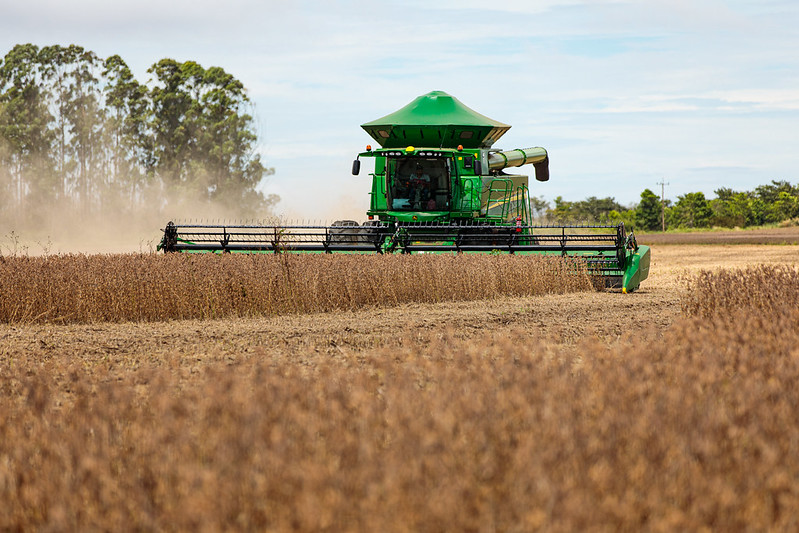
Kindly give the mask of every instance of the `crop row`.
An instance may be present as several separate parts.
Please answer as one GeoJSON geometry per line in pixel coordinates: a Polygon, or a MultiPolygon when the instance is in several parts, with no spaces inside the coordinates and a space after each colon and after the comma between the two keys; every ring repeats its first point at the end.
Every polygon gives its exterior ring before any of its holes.
{"type": "Polygon", "coordinates": [[[136,255],[60,255],[45,257],[0,257],[0,323],[36,322],[79,323],[107,321],[145,321],[337,311],[408,303],[474,300],[502,296],[518,296],[591,290],[591,282],[574,264],[557,257],[474,255],[357,256],[353,255],[173,255],[140,254],[136,255]]]}

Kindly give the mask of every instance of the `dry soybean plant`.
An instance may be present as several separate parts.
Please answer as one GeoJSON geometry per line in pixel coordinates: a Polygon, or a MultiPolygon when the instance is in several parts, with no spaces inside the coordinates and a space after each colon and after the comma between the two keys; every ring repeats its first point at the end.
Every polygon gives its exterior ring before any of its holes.
{"type": "Polygon", "coordinates": [[[199,372],[174,358],[126,371],[102,359],[87,365],[65,355],[43,358],[33,353],[0,364],[0,530],[155,530],[430,531],[453,530],[546,531],[617,530],[691,531],[794,530],[799,522],[799,424],[797,334],[794,315],[765,322],[751,314],[734,325],[721,319],[683,320],[665,332],[658,342],[634,341],[610,345],[588,341],[575,352],[548,339],[531,339],[526,331],[465,341],[447,333],[426,344],[363,353],[351,360],[318,359],[312,366],[260,356],[210,363],[199,372]]]}
{"type": "Polygon", "coordinates": [[[403,303],[453,301],[591,290],[590,281],[578,265],[558,257],[540,257],[497,255],[468,255],[454,256],[432,255],[405,256],[333,255],[181,255],[132,254],[128,255],[73,255],[0,257],[0,323],[36,322],[72,323],[169,320],[173,319],[210,318],[351,310],[366,306],[398,305],[403,303]]]}
{"type": "MultiPolygon", "coordinates": [[[[350,358],[273,359],[260,352],[234,359],[212,359],[200,369],[191,354],[177,354],[133,368],[100,354],[96,360],[75,360],[69,352],[31,350],[0,361],[0,530],[161,530],[424,531],[456,530],[543,531],[619,530],[624,531],[795,531],[799,526],[799,355],[799,316],[792,270],[756,268],[732,273],[702,274],[691,282],[696,301],[713,302],[696,312],[688,306],[684,317],[666,330],[608,344],[589,339],[575,348],[522,330],[465,339],[446,331],[424,343],[363,351],[350,358]],[[776,278],[786,284],[784,305],[767,305],[776,278]]],[[[277,257],[268,265],[301,281],[294,296],[318,285],[347,284],[351,276],[372,276],[375,270],[362,261],[277,257]],[[302,269],[331,260],[341,269],[302,269]]],[[[259,259],[192,258],[162,264],[207,284],[194,268],[198,265],[242,289],[229,275],[263,267],[259,259]]],[[[392,279],[422,279],[429,288],[445,279],[438,269],[451,269],[452,257],[405,264],[403,257],[376,264],[392,279]]],[[[454,274],[457,285],[469,290],[481,276],[493,281],[482,290],[498,290],[506,264],[477,262],[454,274]]],[[[376,277],[362,298],[378,298],[384,278],[376,277]]],[[[209,283],[206,298],[215,299],[230,293],[209,283]]],[[[73,266],[88,268],[73,257],[73,266]]]]}
{"type": "Polygon", "coordinates": [[[686,279],[687,290],[682,301],[682,311],[688,315],[709,318],[715,316],[730,317],[739,313],[753,313],[763,316],[799,309],[799,270],[795,267],[784,265],[759,265],[743,269],[734,269],[711,271],[706,270],[686,279]]]}

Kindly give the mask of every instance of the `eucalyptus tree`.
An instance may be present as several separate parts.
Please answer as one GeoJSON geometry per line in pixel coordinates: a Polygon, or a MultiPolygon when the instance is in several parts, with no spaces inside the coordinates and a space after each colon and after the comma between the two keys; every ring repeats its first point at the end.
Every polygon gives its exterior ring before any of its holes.
{"type": "Polygon", "coordinates": [[[119,195],[133,205],[140,200],[147,183],[146,178],[154,168],[152,137],[149,133],[148,122],[150,111],[147,88],[136,80],[128,66],[120,56],[112,55],[103,62],[103,73],[106,111],[105,142],[108,152],[108,161],[106,172],[119,195]]]}
{"type": "Polygon", "coordinates": [[[65,197],[70,193],[69,181],[67,176],[71,162],[68,152],[69,127],[67,106],[69,101],[67,73],[72,64],[77,53],[77,47],[73,46],[64,47],[60,45],[44,46],[39,53],[38,61],[43,73],[44,82],[48,90],[47,102],[52,118],[51,128],[54,136],[57,150],[54,160],[55,164],[55,171],[58,177],[60,194],[65,197]]]}
{"type": "Polygon", "coordinates": [[[54,139],[53,131],[48,127],[53,118],[47,106],[48,95],[42,83],[42,73],[38,47],[31,44],[20,44],[9,51],[0,62],[0,161],[2,185],[6,203],[17,207],[23,205],[29,199],[40,202],[52,199],[52,185],[54,169],[51,151],[54,139]]]}
{"type": "Polygon", "coordinates": [[[264,206],[265,198],[256,188],[265,176],[271,174],[274,170],[265,168],[255,150],[257,136],[253,126],[253,118],[248,112],[249,101],[242,83],[218,66],[206,70],[203,80],[202,111],[203,136],[199,140],[199,147],[206,158],[205,162],[207,181],[206,186],[211,199],[232,207],[238,206],[244,211],[255,212],[264,206]]]}
{"type": "Polygon", "coordinates": [[[106,180],[103,173],[104,161],[104,148],[102,135],[105,110],[101,101],[100,81],[98,70],[101,62],[95,53],[75,44],[67,46],[55,45],[42,48],[39,54],[39,62],[42,74],[42,85],[46,88],[49,108],[53,118],[51,126],[57,143],[56,166],[59,183],[57,192],[59,196],[75,199],[84,210],[89,210],[93,204],[99,202],[106,180]]]}
{"type": "Polygon", "coordinates": [[[160,60],[148,70],[152,77],[146,84],[139,83],[121,56],[113,55],[104,60],[79,45],[38,47],[32,44],[16,45],[0,62],[0,205],[6,214],[10,206],[21,208],[29,201],[41,205],[62,201],[88,212],[126,204],[135,208],[165,189],[173,192],[172,198],[195,198],[226,205],[244,214],[255,214],[277,201],[276,197],[265,198],[256,188],[272,170],[265,168],[256,149],[257,137],[251,112],[252,106],[242,83],[219,66],[205,69],[195,61],[160,60]]]}
{"type": "Polygon", "coordinates": [[[168,186],[183,193],[190,193],[201,199],[217,202],[239,210],[244,214],[255,214],[276,200],[266,199],[255,187],[273,170],[265,168],[255,150],[257,138],[252,116],[247,112],[250,102],[242,83],[219,66],[205,69],[193,60],[181,63],[171,59],[162,59],[148,70],[154,77],[154,85],[149,92],[152,105],[151,127],[154,133],[156,170],[168,186]]]}
{"type": "Polygon", "coordinates": [[[153,134],[155,167],[158,174],[168,187],[175,189],[181,189],[183,185],[192,184],[189,169],[192,152],[191,148],[192,140],[190,132],[195,128],[191,123],[194,119],[196,103],[192,97],[188,83],[192,68],[196,63],[180,63],[172,59],[162,59],[147,71],[154,76],[152,87],[149,92],[152,113],[150,119],[150,124],[153,134]]]}
{"type": "Polygon", "coordinates": [[[96,54],[81,49],[75,59],[70,75],[70,99],[67,106],[71,137],[70,148],[75,164],[73,182],[77,190],[79,203],[84,210],[90,210],[99,203],[108,184],[103,168],[104,159],[103,130],[105,110],[102,104],[102,97],[97,72],[101,63],[96,54]]]}

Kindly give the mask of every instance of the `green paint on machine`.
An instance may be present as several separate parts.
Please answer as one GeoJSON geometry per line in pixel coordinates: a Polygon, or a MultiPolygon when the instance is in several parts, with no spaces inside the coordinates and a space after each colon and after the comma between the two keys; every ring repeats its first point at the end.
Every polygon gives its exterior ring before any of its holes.
{"type": "Polygon", "coordinates": [[[329,226],[297,225],[205,225],[168,223],[158,249],[167,252],[268,253],[291,252],[344,253],[480,253],[555,254],[581,259],[592,274],[603,278],[607,287],[620,287],[624,293],[636,290],[649,273],[650,248],[637,245],[633,232],[628,233],[623,225],[574,225],[542,226],[532,224],[528,176],[505,172],[512,168],[533,164],[536,181],[549,180],[548,153],[544,148],[538,147],[500,151],[491,146],[512,127],[475,112],[443,91],[434,91],[419,97],[398,111],[361,126],[379,145],[379,149],[368,146],[353,162],[353,174],[360,174],[361,158],[374,158],[367,222],[339,221],[329,226]]]}

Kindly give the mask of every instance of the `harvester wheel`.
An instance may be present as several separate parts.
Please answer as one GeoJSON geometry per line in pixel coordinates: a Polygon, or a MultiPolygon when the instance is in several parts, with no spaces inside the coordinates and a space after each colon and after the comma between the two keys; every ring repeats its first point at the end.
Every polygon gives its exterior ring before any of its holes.
{"type": "Polygon", "coordinates": [[[513,234],[510,228],[486,225],[484,226],[468,227],[467,230],[461,233],[463,243],[487,246],[500,246],[510,244],[513,234]]]}
{"type": "Polygon", "coordinates": [[[381,235],[380,229],[381,223],[378,221],[372,220],[363,222],[361,226],[361,234],[364,242],[374,245],[376,249],[382,252],[380,248],[383,238],[381,235]]]}
{"type": "Polygon", "coordinates": [[[354,245],[361,242],[361,231],[358,222],[351,220],[338,220],[333,223],[333,226],[330,231],[330,242],[333,243],[354,245]],[[350,226],[354,229],[349,229],[350,226]]]}

